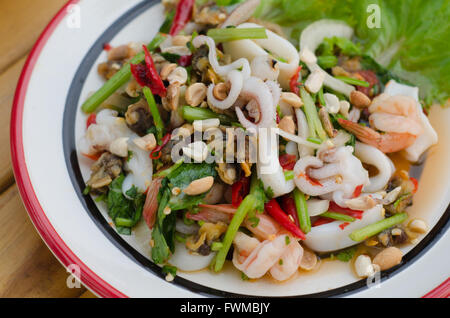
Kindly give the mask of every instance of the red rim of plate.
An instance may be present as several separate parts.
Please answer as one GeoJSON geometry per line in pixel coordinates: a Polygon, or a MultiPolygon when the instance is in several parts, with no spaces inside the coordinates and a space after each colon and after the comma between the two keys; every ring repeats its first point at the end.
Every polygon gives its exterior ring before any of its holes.
{"type": "Polygon", "coordinates": [[[24,103],[28,86],[35,64],[38,59],[43,48],[53,32],[67,13],[69,5],[77,4],[80,0],[70,0],[56,15],[46,27],[35,44],[26,62],[18,82],[12,108],[10,134],[11,152],[13,169],[16,181],[18,187],[25,206],[30,217],[41,237],[53,253],[66,268],[72,264],[76,264],[80,267],[79,278],[85,286],[101,297],[128,297],[116,289],[105,281],[84,264],[65,243],[58,234],[44,212],[34,191],[27,169],[23,147],[22,122],[23,117],[24,103]]]}
{"type": "MultiPolygon", "coordinates": [[[[10,136],[12,163],[16,182],[23,201],[30,218],[35,226],[41,237],[60,262],[67,268],[70,264],[77,264],[80,268],[80,276],[78,277],[84,285],[99,296],[104,297],[127,297],[100,277],[84,264],[65,243],[58,234],[44,212],[34,191],[28,172],[26,164],[23,146],[22,123],[25,97],[29,82],[36,62],[43,48],[54,31],[66,14],[70,5],[77,4],[80,0],[69,0],[56,15],[46,27],[35,44],[26,62],[18,82],[12,108],[11,121],[10,136]]],[[[422,297],[426,298],[445,298],[450,296],[450,279],[448,279],[433,290],[422,297]]]]}

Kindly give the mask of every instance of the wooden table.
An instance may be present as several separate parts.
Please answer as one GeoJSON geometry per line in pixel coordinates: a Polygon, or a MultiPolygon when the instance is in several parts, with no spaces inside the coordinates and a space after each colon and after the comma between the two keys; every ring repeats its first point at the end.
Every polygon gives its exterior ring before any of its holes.
{"type": "Polygon", "coordinates": [[[0,216],[0,297],[96,297],[83,287],[71,289],[67,287],[66,282],[68,275],[65,269],[54,256],[41,239],[30,220],[24,207],[14,180],[10,157],[9,131],[10,113],[16,85],[27,56],[38,36],[51,19],[64,4],[67,0],[46,0],[46,2],[30,0],[18,0],[12,1],[0,0],[0,29],[2,41],[0,41],[0,109],[1,115],[0,120],[0,216]]]}

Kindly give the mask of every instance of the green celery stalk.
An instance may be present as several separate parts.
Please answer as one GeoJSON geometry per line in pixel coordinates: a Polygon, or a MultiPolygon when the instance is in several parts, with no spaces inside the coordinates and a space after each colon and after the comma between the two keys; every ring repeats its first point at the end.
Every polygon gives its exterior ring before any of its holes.
{"type": "Polygon", "coordinates": [[[356,219],[350,216],[344,214],[333,212],[324,212],[326,213],[322,213],[320,216],[329,218],[346,222],[354,222],[356,219]]]}
{"type": "Polygon", "coordinates": [[[360,242],[389,228],[397,224],[404,222],[408,217],[407,213],[400,213],[395,215],[364,227],[351,233],[349,237],[356,242],[360,242]]]}
{"type": "Polygon", "coordinates": [[[285,179],[287,181],[294,179],[294,172],[291,170],[286,170],[288,171],[284,171],[285,179]]]}
{"type": "Polygon", "coordinates": [[[340,80],[344,82],[349,84],[354,85],[365,87],[369,87],[370,85],[368,82],[352,78],[343,76],[335,76],[335,78],[340,80]]]}
{"type": "Polygon", "coordinates": [[[130,219],[117,217],[115,220],[115,225],[118,226],[123,227],[127,227],[131,228],[135,223],[134,220],[130,219]]]}
{"type": "Polygon", "coordinates": [[[303,101],[305,113],[309,127],[310,137],[316,138],[318,135],[321,140],[327,140],[327,135],[323,128],[319,117],[317,111],[315,104],[312,98],[304,88],[305,87],[301,87],[300,90],[301,97],[303,101]]]}
{"type": "Polygon", "coordinates": [[[179,167],[183,164],[183,159],[179,159],[175,164],[170,167],[155,174],[154,177],[163,177],[163,178],[168,176],[169,175],[179,167]]]}
{"type": "Polygon", "coordinates": [[[159,143],[160,143],[163,137],[164,133],[164,123],[162,120],[158,109],[153,95],[149,87],[143,87],[143,89],[142,90],[149,106],[157,132],[157,138],[159,143]]]}
{"type": "Polygon", "coordinates": [[[226,42],[247,39],[267,39],[267,34],[265,28],[223,28],[221,29],[212,29],[208,30],[207,35],[215,40],[215,42],[226,42]]]}
{"type": "Polygon", "coordinates": [[[204,120],[208,119],[217,118],[220,120],[221,124],[229,125],[233,123],[233,120],[229,117],[225,115],[216,113],[209,109],[204,108],[187,106],[183,106],[182,109],[182,117],[186,120],[191,122],[195,120],[204,120]]]}
{"type": "Polygon", "coordinates": [[[252,211],[258,202],[254,196],[250,194],[246,196],[235,213],[227,230],[224,238],[222,242],[223,246],[218,252],[215,259],[214,269],[217,273],[222,269],[227,255],[232,243],[235,236],[240,226],[249,212],[252,211]]]}
{"type": "MultiPolygon", "coordinates": [[[[138,64],[144,61],[145,56],[144,52],[139,52],[131,61],[127,63],[110,79],[96,92],[85,101],[82,106],[82,110],[86,113],[91,113],[95,111],[101,103],[102,103],[116,91],[126,83],[131,77],[131,71],[130,64],[138,64]]],[[[159,33],[158,33],[153,40],[149,43],[147,47],[151,53],[153,51],[165,40],[165,36],[159,33]]]]}
{"type": "Polygon", "coordinates": [[[306,199],[303,193],[296,187],[294,190],[293,194],[299,220],[301,230],[306,234],[306,233],[310,232],[311,228],[311,223],[306,202],[306,199]]]}

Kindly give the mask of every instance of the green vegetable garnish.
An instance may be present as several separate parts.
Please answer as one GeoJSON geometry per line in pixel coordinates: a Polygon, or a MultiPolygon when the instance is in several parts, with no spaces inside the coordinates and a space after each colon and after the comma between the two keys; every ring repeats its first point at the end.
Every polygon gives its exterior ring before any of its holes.
{"type": "Polygon", "coordinates": [[[333,212],[326,212],[320,215],[323,217],[325,217],[329,218],[346,222],[354,222],[356,219],[350,216],[344,214],[333,212]]]}
{"type": "Polygon", "coordinates": [[[216,43],[232,41],[247,39],[267,39],[267,34],[265,28],[222,28],[220,29],[212,29],[208,30],[207,35],[215,40],[216,43]]]}
{"type": "Polygon", "coordinates": [[[125,175],[119,175],[110,185],[108,194],[106,200],[108,210],[108,214],[116,225],[116,229],[122,234],[131,234],[131,228],[134,227],[141,218],[142,214],[143,206],[145,202],[145,195],[137,190],[134,186],[126,192],[127,196],[126,198],[122,193],[122,186],[125,175]]]}
{"type": "Polygon", "coordinates": [[[231,125],[233,123],[233,119],[225,115],[216,113],[209,109],[202,108],[198,107],[184,106],[182,108],[182,117],[186,120],[190,122],[192,122],[196,120],[203,120],[217,118],[220,120],[221,124],[227,125],[231,125]]]}
{"type": "Polygon", "coordinates": [[[360,242],[387,229],[397,224],[404,222],[408,217],[407,213],[400,213],[372,224],[355,231],[350,234],[351,239],[356,242],[360,242]]]}
{"type": "Polygon", "coordinates": [[[354,256],[356,252],[356,247],[351,247],[349,248],[344,250],[338,253],[336,256],[337,259],[343,262],[349,262],[354,256]]]}
{"type": "Polygon", "coordinates": [[[352,78],[343,76],[335,76],[335,78],[340,80],[346,83],[353,85],[365,87],[369,87],[370,85],[368,82],[352,78]]]}
{"type": "Polygon", "coordinates": [[[311,231],[311,223],[309,215],[305,197],[303,193],[296,187],[294,190],[293,194],[299,220],[300,226],[300,228],[305,234],[311,231]]]}
{"type": "Polygon", "coordinates": [[[142,91],[146,99],[150,109],[156,129],[157,133],[157,136],[158,144],[160,144],[162,139],[164,135],[164,123],[162,120],[153,95],[150,89],[150,88],[146,86],[142,88],[142,91]]]}
{"type": "Polygon", "coordinates": [[[304,103],[304,109],[309,128],[310,137],[314,138],[318,136],[322,141],[327,139],[326,133],[324,130],[317,111],[316,107],[312,98],[305,89],[306,88],[300,87],[300,93],[301,97],[304,103]]]}

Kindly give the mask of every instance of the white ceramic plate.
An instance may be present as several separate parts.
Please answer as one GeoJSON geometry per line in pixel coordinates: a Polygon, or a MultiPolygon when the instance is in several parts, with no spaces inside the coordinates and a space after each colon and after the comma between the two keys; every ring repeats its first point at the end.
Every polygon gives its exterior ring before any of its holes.
{"type": "Polygon", "coordinates": [[[400,296],[421,297],[442,283],[440,290],[448,288],[450,261],[449,211],[445,212],[450,200],[450,109],[433,108],[429,117],[439,135],[440,143],[430,151],[420,179],[420,187],[410,214],[425,219],[432,229],[418,244],[405,249],[406,255],[401,265],[383,273],[381,284],[376,288],[367,288],[366,282],[357,280],[346,262],[325,262],[315,274],[299,275],[285,283],[277,284],[265,279],[251,283],[242,281],[238,272],[229,269],[217,275],[207,271],[180,274],[173,283],[166,282],[159,268],[149,260],[149,232],[144,224],[138,227],[131,237],[119,236],[109,224],[103,206],[97,206],[90,197],[84,197],[81,192],[89,173],[89,162],[77,155],[76,143],[84,131],[86,117],[79,108],[89,93],[99,88],[102,82],[96,71],[96,64],[106,59],[102,44],[109,43],[113,46],[134,41],[150,41],[163,21],[162,6],[156,1],[124,0],[106,0],[92,1],[82,0],[69,2],[50,23],[36,44],[27,62],[18,85],[11,121],[11,141],[14,170],[20,191],[30,216],[41,236],[65,267],[74,264],[80,269],[79,277],[88,288],[100,296],[113,297],[193,297],[205,295],[229,296],[238,295],[281,296],[374,296],[393,297],[400,296]]]}

